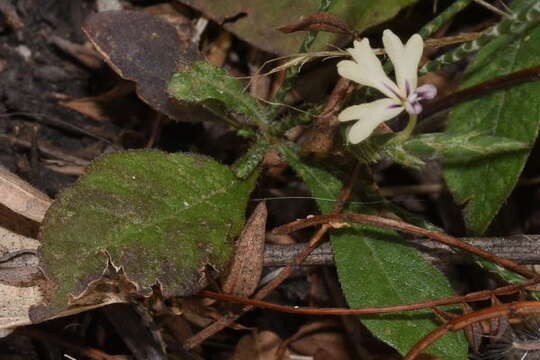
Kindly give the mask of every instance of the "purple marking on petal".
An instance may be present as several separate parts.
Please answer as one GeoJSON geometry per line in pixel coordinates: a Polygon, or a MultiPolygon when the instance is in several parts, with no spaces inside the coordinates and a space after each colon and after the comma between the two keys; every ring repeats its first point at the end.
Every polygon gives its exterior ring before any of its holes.
{"type": "Polygon", "coordinates": [[[411,92],[411,88],[410,84],[408,80],[405,80],[405,84],[406,94],[407,98],[411,92]]]}
{"type": "Polygon", "coordinates": [[[387,107],[387,109],[393,109],[403,107],[403,105],[399,104],[395,103],[397,104],[392,104],[387,107]]]}
{"type": "Polygon", "coordinates": [[[401,96],[391,87],[388,84],[384,83],[383,82],[383,86],[386,88],[396,96],[396,98],[403,100],[401,96]]]}
{"type": "Polygon", "coordinates": [[[435,85],[431,84],[424,84],[416,89],[416,93],[417,93],[419,98],[422,99],[433,99],[437,94],[437,89],[435,85]]]}

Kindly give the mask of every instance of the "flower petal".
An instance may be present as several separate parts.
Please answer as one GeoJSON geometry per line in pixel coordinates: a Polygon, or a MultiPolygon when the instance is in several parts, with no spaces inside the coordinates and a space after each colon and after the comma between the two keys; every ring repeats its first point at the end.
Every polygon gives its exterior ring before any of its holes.
{"type": "Polygon", "coordinates": [[[371,48],[368,39],[365,38],[361,41],[355,41],[353,48],[347,49],[355,61],[345,60],[341,61],[337,64],[338,72],[342,77],[349,79],[363,85],[375,88],[388,97],[397,99],[400,93],[398,88],[395,83],[391,81],[385,73],[379,60],[371,48]]]}
{"type": "Polygon", "coordinates": [[[407,96],[416,89],[417,83],[417,78],[418,66],[423,50],[423,40],[420,35],[415,34],[410,38],[405,46],[403,44],[399,38],[390,30],[385,30],[383,33],[383,42],[386,52],[394,66],[396,77],[397,86],[404,91],[408,90],[407,96]]]}
{"type": "Polygon", "coordinates": [[[410,114],[412,114],[416,115],[421,113],[423,109],[423,106],[417,101],[413,102],[406,102],[405,107],[406,111],[410,114]]]}
{"type": "Polygon", "coordinates": [[[435,85],[431,84],[424,84],[416,89],[416,92],[420,100],[421,99],[433,99],[437,94],[437,89],[435,85]]]}
{"type": "Polygon", "coordinates": [[[398,102],[392,99],[385,98],[368,103],[352,106],[345,109],[339,114],[338,119],[342,121],[359,120],[350,129],[347,136],[350,143],[356,144],[367,138],[379,124],[396,116],[403,111],[404,107],[398,102]]]}

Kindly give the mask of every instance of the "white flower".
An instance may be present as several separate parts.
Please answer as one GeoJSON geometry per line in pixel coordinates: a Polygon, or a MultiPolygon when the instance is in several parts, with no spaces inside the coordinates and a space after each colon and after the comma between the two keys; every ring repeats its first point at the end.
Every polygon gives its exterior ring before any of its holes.
{"type": "Polygon", "coordinates": [[[404,46],[398,37],[389,30],[384,30],[383,35],[383,42],[386,53],[393,64],[395,72],[397,84],[388,78],[383,69],[380,61],[370,47],[369,40],[365,38],[361,41],[355,41],[353,48],[347,49],[354,61],[345,59],[337,64],[338,72],[341,76],[366,86],[372,87],[383,93],[387,97],[372,102],[348,107],[341,112],[337,118],[341,121],[359,120],[350,129],[348,135],[349,142],[353,144],[359,143],[368,137],[379,124],[396,116],[405,110],[410,114],[416,115],[422,111],[422,107],[419,101],[423,99],[430,99],[436,96],[437,91],[435,86],[431,84],[426,84],[417,88],[417,69],[423,50],[423,41],[420,35],[414,34],[404,46]]]}

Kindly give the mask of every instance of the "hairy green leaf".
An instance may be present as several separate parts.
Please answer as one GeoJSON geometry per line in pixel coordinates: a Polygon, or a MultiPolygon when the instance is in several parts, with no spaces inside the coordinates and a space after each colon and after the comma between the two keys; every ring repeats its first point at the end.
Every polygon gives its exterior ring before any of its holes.
{"type": "Polygon", "coordinates": [[[191,67],[187,70],[174,73],[169,84],[169,94],[178,100],[196,103],[202,103],[212,101],[217,101],[223,105],[228,109],[252,117],[256,120],[263,123],[267,122],[265,110],[258,104],[256,99],[247,93],[245,91],[240,81],[232,76],[224,69],[203,61],[193,63],[191,67]]]}
{"type": "Polygon", "coordinates": [[[268,140],[263,137],[259,137],[256,141],[250,148],[246,154],[245,154],[232,165],[231,169],[236,176],[241,179],[245,179],[249,177],[255,170],[259,165],[263,159],[266,152],[270,145],[268,140]]]}
{"type": "Polygon", "coordinates": [[[154,150],[112,153],[94,161],[76,184],[62,192],[47,212],[42,228],[40,255],[48,276],[56,282],[57,288],[50,302],[50,310],[55,312],[65,307],[69,294],[79,295],[90,281],[99,277],[106,263],[105,251],[109,253],[114,264],[123,266],[129,279],[139,285],[145,293],[158,279],[163,286],[165,294],[184,295],[198,291],[204,285],[202,271],[207,264],[218,270],[225,265],[232,254],[231,240],[241,229],[244,219],[244,212],[252,184],[239,181],[228,168],[205,156],[181,153],[169,154],[154,150]]]}
{"type": "MultiPolygon", "coordinates": [[[[331,241],[341,286],[344,292],[350,307],[378,306],[408,303],[454,295],[445,277],[435,268],[429,264],[412,248],[406,245],[396,232],[371,226],[354,225],[350,228],[331,231],[331,241]]],[[[362,316],[361,320],[375,335],[395,348],[403,354],[426,334],[439,325],[429,310],[362,316]]],[[[342,186],[341,180],[335,176],[336,171],[330,171],[314,164],[310,164],[300,159],[292,146],[282,145],[281,151],[298,174],[303,178],[313,195],[318,198],[336,198],[342,186]]],[[[447,360],[461,360],[467,357],[467,344],[462,334],[452,332],[426,350],[447,360]]],[[[324,201],[317,201],[322,213],[329,213],[333,204],[324,201]]],[[[360,211],[351,205],[348,210],[360,211]]]]}
{"type": "MultiPolygon", "coordinates": [[[[531,146],[535,141],[540,123],[540,103],[537,98],[540,91],[540,82],[531,82],[506,90],[498,91],[482,98],[459,105],[451,112],[447,134],[459,136],[468,133],[479,133],[511,139],[531,146]]],[[[459,204],[467,204],[464,211],[466,224],[472,234],[483,234],[514,187],[529,155],[526,150],[490,158],[474,163],[462,164],[445,162],[444,177],[454,197],[459,204]]],[[[540,27],[538,26],[511,43],[508,36],[502,36],[480,50],[474,61],[467,70],[465,80],[461,86],[465,88],[476,85],[484,81],[540,64],[540,27]]]]}
{"type": "Polygon", "coordinates": [[[416,136],[402,143],[396,144],[385,149],[386,154],[397,161],[403,164],[414,167],[423,166],[423,161],[439,159],[444,160],[447,164],[454,163],[460,164],[473,162],[500,154],[522,150],[530,148],[530,144],[499,136],[483,135],[473,132],[463,134],[454,134],[442,133],[424,134],[416,136]],[[411,159],[417,162],[406,163],[411,159]]]}

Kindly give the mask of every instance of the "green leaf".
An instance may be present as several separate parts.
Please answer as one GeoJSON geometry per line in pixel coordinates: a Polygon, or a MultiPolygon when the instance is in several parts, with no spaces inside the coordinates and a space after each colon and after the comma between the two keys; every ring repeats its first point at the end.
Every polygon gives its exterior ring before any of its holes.
{"type": "MultiPolygon", "coordinates": [[[[524,151],[489,158],[482,161],[468,164],[444,163],[444,177],[456,201],[460,204],[467,204],[464,211],[466,224],[471,233],[480,235],[485,231],[514,187],[526,162],[529,153],[524,151]]],[[[482,98],[459,105],[451,112],[447,133],[448,135],[474,132],[511,139],[531,146],[535,141],[540,123],[540,103],[537,98],[540,91],[540,82],[531,82],[505,90],[495,92],[482,98]]],[[[490,79],[540,64],[540,27],[537,27],[509,44],[509,36],[502,36],[481,49],[474,61],[468,68],[462,87],[470,87],[490,79]]]]}
{"type": "Polygon", "coordinates": [[[174,73],[169,84],[168,93],[178,100],[196,103],[207,103],[210,101],[216,101],[220,103],[230,110],[252,117],[257,121],[265,123],[268,122],[265,111],[257,102],[257,100],[246,92],[240,81],[232,76],[224,69],[203,61],[198,62],[194,62],[188,70],[174,73]]]}
{"type": "MultiPolygon", "coordinates": [[[[510,284],[519,284],[524,283],[527,279],[522,276],[503,267],[498,264],[489,261],[481,258],[477,258],[476,262],[480,267],[497,275],[506,282],[510,284]]],[[[528,290],[527,293],[531,299],[539,301],[540,299],[540,292],[532,290],[528,290]]]]}
{"type": "Polygon", "coordinates": [[[256,141],[250,148],[247,153],[237,160],[231,167],[231,169],[236,176],[241,179],[245,179],[249,177],[255,170],[259,165],[263,159],[265,154],[268,149],[270,145],[269,141],[264,137],[259,137],[256,141]]]}
{"type": "Polygon", "coordinates": [[[468,163],[496,155],[511,152],[528,149],[530,144],[499,136],[483,135],[474,132],[470,132],[465,134],[454,134],[442,133],[424,134],[416,136],[402,143],[396,144],[385,149],[386,154],[400,163],[415,167],[423,165],[422,161],[440,159],[444,160],[446,164],[455,163],[461,164],[468,163]],[[417,161],[410,164],[405,163],[409,158],[417,161]]]}
{"type": "Polygon", "coordinates": [[[65,307],[69,294],[79,295],[89,282],[99,277],[106,263],[103,251],[107,251],[115,264],[123,266],[129,278],[145,292],[159,279],[167,295],[188,295],[201,289],[201,272],[207,264],[218,270],[226,264],[232,254],[231,240],[242,228],[246,204],[252,187],[251,183],[238,181],[229,168],[201,155],[179,153],[169,154],[154,150],[139,150],[111,154],[94,161],[76,184],[62,192],[47,212],[42,228],[40,255],[48,276],[55,281],[57,288],[48,306],[54,313],[65,307]]]}
{"type": "MultiPolygon", "coordinates": [[[[412,248],[406,245],[394,231],[368,226],[355,225],[350,228],[331,231],[331,241],[340,283],[350,307],[378,306],[409,303],[448,296],[452,296],[453,292],[444,276],[435,268],[429,264],[412,248]]],[[[429,310],[374,315],[361,317],[363,324],[367,326],[373,334],[397,349],[403,355],[420,339],[439,325],[429,310]]],[[[336,171],[329,171],[319,166],[307,163],[300,159],[292,146],[282,145],[281,150],[293,168],[304,180],[315,198],[336,198],[342,186],[341,180],[335,176],[336,171]]],[[[458,333],[447,334],[426,351],[448,360],[461,360],[467,357],[468,346],[462,334],[458,333]]],[[[322,213],[328,213],[331,209],[332,203],[317,201],[322,213]]],[[[347,210],[357,211],[360,209],[351,207],[347,210]]]]}

